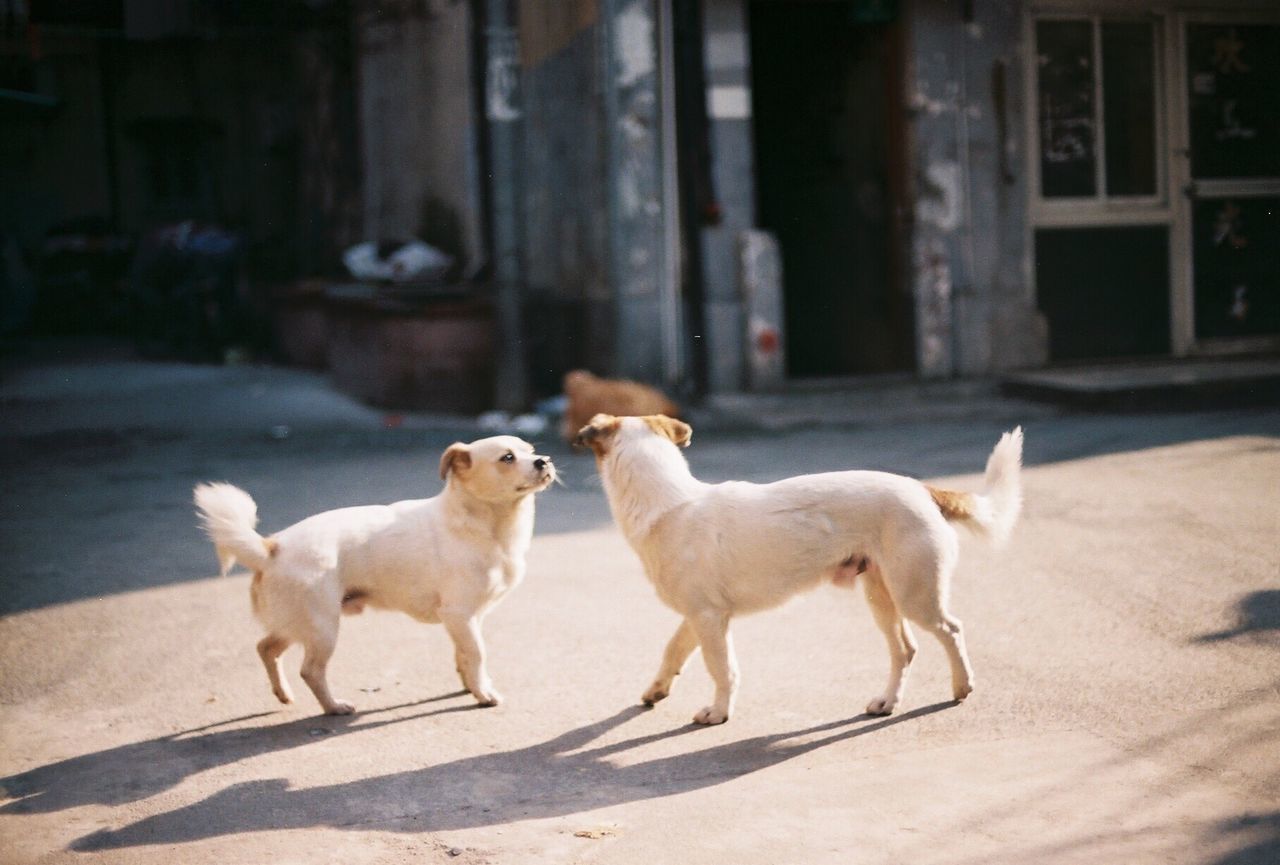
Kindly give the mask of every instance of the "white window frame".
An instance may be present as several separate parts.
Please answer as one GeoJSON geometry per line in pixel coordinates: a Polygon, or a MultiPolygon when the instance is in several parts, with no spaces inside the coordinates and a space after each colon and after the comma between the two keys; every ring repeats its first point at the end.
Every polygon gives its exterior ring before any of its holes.
{"type": "Polygon", "coordinates": [[[1174,354],[1209,356],[1280,350],[1280,335],[1224,338],[1197,339],[1195,333],[1194,265],[1192,236],[1194,199],[1198,195],[1208,198],[1280,196],[1280,179],[1219,179],[1194,181],[1191,175],[1191,141],[1189,109],[1186,92],[1186,31],[1189,24],[1258,24],[1280,26],[1280,14],[1273,5],[1244,5],[1231,9],[1195,8],[1170,16],[1171,42],[1170,49],[1173,77],[1179,84],[1171,100],[1177,122],[1171,124],[1173,134],[1171,187],[1175,190],[1173,230],[1183,241],[1175,244],[1171,234],[1171,322],[1174,354]]]}
{"type": "Polygon", "coordinates": [[[1027,127],[1030,210],[1035,227],[1102,226],[1168,224],[1170,220],[1167,144],[1167,94],[1165,88],[1167,29],[1163,18],[1121,11],[1113,14],[1102,11],[1033,11],[1025,19],[1025,44],[1029,46],[1027,76],[1027,127]],[[1041,132],[1039,96],[1039,70],[1036,25],[1045,21],[1088,21],[1091,25],[1094,80],[1093,102],[1095,191],[1092,196],[1064,197],[1044,197],[1041,187],[1041,132]],[[1106,194],[1106,130],[1104,120],[1103,80],[1105,75],[1102,54],[1101,26],[1104,21],[1149,22],[1153,27],[1154,135],[1155,187],[1152,195],[1120,196],[1106,194]]]}

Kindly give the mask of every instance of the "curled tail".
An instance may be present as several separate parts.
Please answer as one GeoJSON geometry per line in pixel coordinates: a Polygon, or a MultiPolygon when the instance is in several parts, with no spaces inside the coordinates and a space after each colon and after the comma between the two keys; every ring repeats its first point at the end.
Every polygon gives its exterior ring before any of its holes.
{"type": "Polygon", "coordinates": [[[951,491],[926,486],[935,503],[948,520],[961,522],[989,538],[996,545],[1003,544],[1008,538],[1018,518],[1022,503],[1020,472],[1023,442],[1023,430],[1019,427],[1002,435],[988,459],[985,472],[983,493],[977,494],[951,491]]]}
{"type": "Polygon", "coordinates": [[[255,529],[258,520],[256,504],[246,492],[232,485],[224,483],[199,484],[194,491],[194,501],[204,528],[214,545],[223,576],[237,560],[251,570],[262,571],[269,561],[272,552],[273,542],[261,536],[255,529]]]}

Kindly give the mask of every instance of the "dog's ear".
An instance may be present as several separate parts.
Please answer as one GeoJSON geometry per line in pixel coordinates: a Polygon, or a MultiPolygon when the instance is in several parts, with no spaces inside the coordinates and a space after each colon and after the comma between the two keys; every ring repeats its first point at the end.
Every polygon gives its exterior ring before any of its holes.
{"type": "Polygon", "coordinates": [[[687,447],[691,441],[692,429],[688,424],[674,418],[659,414],[644,417],[644,420],[654,432],[667,438],[679,447],[687,447]]]}
{"type": "Polygon", "coordinates": [[[446,479],[450,471],[468,468],[471,464],[471,457],[468,445],[460,442],[456,442],[448,447],[442,455],[440,463],[440,476],[442,480],[446,479]]]}
{"type": "Polygon", "coordinates": [[[588,424],[580,429],[573,442],[574,446],[593,446],[605,438],[616,432],[621,423],[621,419],[615,416],[601,413],[594,416],[588,424]]]}

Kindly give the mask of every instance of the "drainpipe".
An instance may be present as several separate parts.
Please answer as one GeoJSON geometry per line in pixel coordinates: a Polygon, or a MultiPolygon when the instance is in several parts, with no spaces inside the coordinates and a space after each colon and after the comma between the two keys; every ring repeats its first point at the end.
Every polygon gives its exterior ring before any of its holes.
{"type": "Polygon", "coordinates": [[[669,388],[678,389],[682,376],[680,305],[680,277],[682,266],[680,244],[680,197],[679,193],[675,40],[672,10],[665,0],[657,2],[657,61],[659,104],[659,158],[661,167],[662,249],[661,273],[659,277],[659,311],[662,335],[663,381],[669,388]]]}
{"type": "Polygon", "coordinates": [[[520,196],[518,164],[520,121],[522,113],[519,75],[520,71],[516,12],[513,0],[484,0],[484,42],[485,118],[487,126],[491,232],[491,255],[496,304],[497,345],[495,397],[498,408],[514,412],[526,409],[527,396],[522,323],[519,201],[520,196]]]}

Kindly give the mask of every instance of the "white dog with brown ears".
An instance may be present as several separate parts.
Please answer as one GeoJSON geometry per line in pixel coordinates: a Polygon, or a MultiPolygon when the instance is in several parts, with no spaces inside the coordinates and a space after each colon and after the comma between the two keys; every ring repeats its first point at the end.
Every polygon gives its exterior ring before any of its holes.
{"type": "Polygon", "coordinates": [[[455,644],[455,661],[464,685],[484,707],[501,701],[487,673],[481,627],[484,615],[523,578],[534,525],[534,494],[546,489],[557,477],[550,457],[536,455],[532,446],[513,436],[499,436],[447,447],[439,465],[445,488],[434,498],[331,510],[305,519],[267,538],[256,532],[257,508],[249,494],[229,484],[202,484],[195,488],[194,499],[225,574],[237,560],[254,572],[251,587],[252,608],[267,632],[257,647],[276,697],[286,705],[294,700],[288,682],[282,675],[280,656],[294,642],[304,648],[301,675],[327,714],[350,714],[353,705],[331,695],[325,669],[335,647],[341,614],[359,614],[365,606],[401,611],[424,623],[443,623],[455,644]]]}
{"type": "Polygon", "coordinates": [[[690,443],[692,431],[687,424],[664,416],[628,417],[597,415],[580,431],[576,442],[593,448],[614,519],[641,561],[661,600],[685,618],[667,645],[657,676],[641,699],[649,706],[666,697],[689,656],[699,646],[716,688],[713,702],[693,716],[697,724],[721,724],[732,714],[739,675],[729,630],[731,617],[776,606],[791,596],[828,580],[845,587],[861,581],[876,621],[888,642],[891,674],[883,694],[871,700],[865,711],[874,715],[890,714],[899,703],[916,644],[907,620],[935,635],[950,660],[953,699],[962,701],[974,688],[960,623],[946,609],[950,579],[958,558],[958,538],[949,521],[959,522],[998,543],[1008,538],[1020,512],[1021,427],[1003,435],[989,457],[981,495],[937,489],[905,476],[873,471],[849,471],[798,476],[768,484],[729,482],[711,485],[694,478],[680,449],[690,443]]]}

